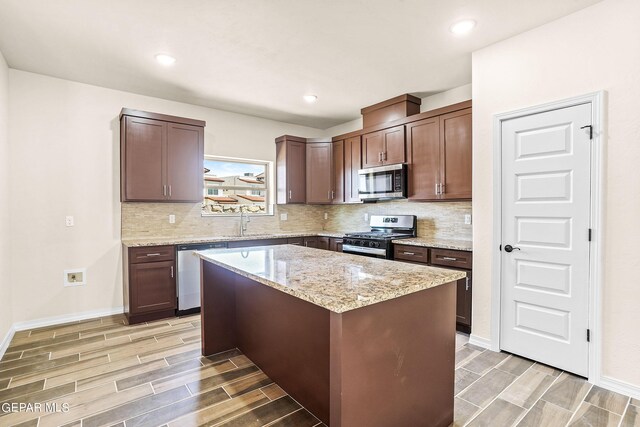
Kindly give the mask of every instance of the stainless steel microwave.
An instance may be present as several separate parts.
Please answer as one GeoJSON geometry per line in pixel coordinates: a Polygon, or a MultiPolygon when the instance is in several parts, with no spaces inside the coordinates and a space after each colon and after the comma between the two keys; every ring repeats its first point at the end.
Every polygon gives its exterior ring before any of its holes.
{"type": "Polygon", "coordinates": [[[392,164],[373,168],[361,169],[358,171],[359,179],[359,196],[361,200],[366,201],[401,199],[407,197],[407,164],[392,164]]]}

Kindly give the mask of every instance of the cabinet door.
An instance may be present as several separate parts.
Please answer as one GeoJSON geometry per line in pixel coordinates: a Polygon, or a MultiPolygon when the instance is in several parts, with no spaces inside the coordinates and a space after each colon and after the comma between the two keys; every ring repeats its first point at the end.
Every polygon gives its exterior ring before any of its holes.
{"type": "Polygon", "coordinates": [[[172,123],[167,124],[167,195],[169,200],[179,202],[201,202],[203,198],[204,131],[203,127],[172,123]]]}
{"type": "Polygon", "coordinates": [[[383,164],[392,164],[403,163],[406,161],[405,150],[405,126],[397,126],[382,131],[384,144],[383,159],[383,164]]]}
{"type": "Polygon", "coordinates": [[[290,141],[286,141],[286,191],[287,203],[306,203],[306,144],[302,142],[290,141]]]}
{"type": "Polygon", "coordinates": [[[330,238],[329,241],[329,250],[338,252],[342,252],[343,240],[342,238],[330,238]]]}
{"type": "Polygon", "coordinates": [[[157,262],[134,264],[130,264],[130,314],[137,314],[155,311],[175,309],[177,301],[176,297],[175,266],[174,261],[165,261],[161,262],[157,262]]]}
{"type": "Polygon", "coordinates": [[[467,277],[457,281],[456,319],[456,323],[465,327],[461,328],[464,332],[470,332],[471,322],[472,281],[472,275],[471,271],[466,271],[467,277]]]}
{"type": "Polygon", "coordinates": [[[307,183],[307,204],[328,204],[332,202],[331,192],[333,191],[332,154],[332,143],[312,143],[307,145],[306,149],[307,171],[306,177],[307,183]]]}
{"type": "Polygon", "coordinates": [[[440,175],[439,171],[440,165],[440,122],[438,117],[434,117],[407,124],[408,186],[408,198],[414,200],[437,200],[438,198],[436,187],[440,181],[440,175]]]}
{"type": "Polygon", "coordinates": [[[124,171],[122,178],[122,201],[165,201],[165,174],[166,122],[155,120],[132,117],[125,117],[124,126],[124,139],[122,143],[122,167],[124,171]]]}
{"type": "Polygon", "coordinates": [[[362,163],[364,168],[379,166],[382,164],[383,142],[383,135],[382,131],[375,132],[363,135],[362,140],[362,163]]]}
{"type": "Polygon", "coordinates": [[[344,146],[345,161],[344,178],[344,186],[345,190],[344,201],[347,203],[357,203],[361,202],[359,195],[359,177],[358,173],[359,169],[362,169],[361,140],[360,136],[345,139],[344,146]]]}
{"type": "Polygon", "coordinates": [[[304,240],[304,246],[308,247],[317,248],[318,246],[318,237],[305,237],[304,240]]]}
{"type": "Polygon", "coordinates": [[[440,116],[441,161],[440,167],[442,176],[440,182],[444,184],[440,199],[472,199],[472,116],[471,109],[467,109],[440,116]]]}
{"type": "Polygon", "coordinates": [[[332,203],[336,204],[345,203],[345,176],[346,172],[345,165],[345,144],[343,140],[333,142],[332,153],[333,151],[333,184],[332,203]]]}
{"type": "Polygon", "coordinates": [[[330,238],[328,237],[322,237],[322,236],[317,238],[317,248],[320,249],[329,250],[330,248],[330,238]]]}

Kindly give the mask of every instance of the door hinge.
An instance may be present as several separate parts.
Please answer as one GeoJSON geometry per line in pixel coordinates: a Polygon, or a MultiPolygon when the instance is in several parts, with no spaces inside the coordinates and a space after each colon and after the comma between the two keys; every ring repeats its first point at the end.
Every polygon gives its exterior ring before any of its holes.
{"type": "Polygon", "coordinates": [[[593,140],[593,126],[591,125],[586,125],[579,128],[582,129],[589,128],[589,139],[592,140],[593,140]]]}
{"type": "Polygon", "coordinates": [[[591,241],[592,239],[592,229],[589,228],[588,231],[588,241],[591,241]]]}
{"type": "Polygon", "coordinates": [[[587,329],[587,342],[590,342],[590,329],[587,329]]]}

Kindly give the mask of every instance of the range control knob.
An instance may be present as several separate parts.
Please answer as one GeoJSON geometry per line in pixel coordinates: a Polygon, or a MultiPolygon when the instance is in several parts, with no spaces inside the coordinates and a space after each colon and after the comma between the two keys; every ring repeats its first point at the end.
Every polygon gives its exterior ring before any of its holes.
{"type": "Polygon", "coordinates": [[[381,247],[380,246],[380,242],[374,242],[374,245],[373,246],[377,248],[381,247]]]}
{"type": "Polygon", "coordinates": [[[371,241],[369,243],[369,247],[373,247],[375,246],[375,242],[371,241]]]}

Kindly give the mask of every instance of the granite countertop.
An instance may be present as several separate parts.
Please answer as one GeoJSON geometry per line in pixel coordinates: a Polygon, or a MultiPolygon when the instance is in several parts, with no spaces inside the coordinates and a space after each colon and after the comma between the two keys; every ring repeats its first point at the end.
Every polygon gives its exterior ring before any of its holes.
{"type": "Polygon", "coordinates": [[[258,240],[282,238],[294,238],[308,236],[315,236],[340,238],[344,237],[344,233],[340,232],[322,231],[314,231],[310,232],[299,232],[245,235],[243,236],[216,236],[194,237],[186,237],[182,238],[174,237],[158,237],[152,238],[122,239],[123,246],[130,247],[155,246],[206,243],[252,240],[258,240]]]}
{"type": "Polygon", "coordinates": [[[227,249],[210,249],[193,253],[199,257],[236,273],[334,312],[341,313],[437,286],[464,278],[467,273],[459,271],[340,253],[319,249],[288,245],[277,245],[247,248],[227,249]]]}
{"type": "Polygon", "coordinates": [[[393,244],[398,244],[416,246],[437,248],[442,249],[448,249],[466,251],[473,251],[473,241],[467,240],[444,239],[423,237],[417,237],[415,238],[393,240],[393,244]]]}

